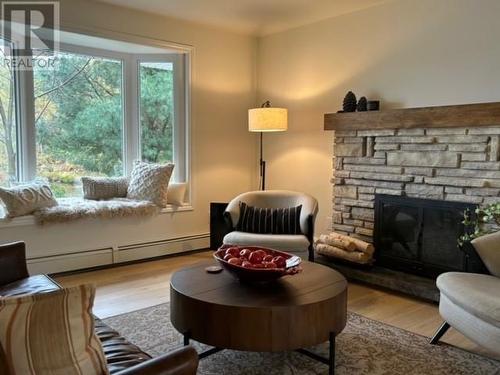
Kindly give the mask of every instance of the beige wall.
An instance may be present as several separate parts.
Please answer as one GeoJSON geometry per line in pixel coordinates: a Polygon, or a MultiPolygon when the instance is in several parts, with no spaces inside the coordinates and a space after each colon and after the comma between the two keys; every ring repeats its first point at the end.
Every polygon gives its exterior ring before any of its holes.
{"type": "Polygon", "coordinates": [[[317,223],[318,232],[330,226],[332,191],[330,182],[333,134],[322,130],[324,113],[337,111],[346,92],[351,89],[359,96],[381,99],[383,108],[424,106],[495,101],[500,101],[500,23],[497,18],[500,13],[500,2],[495,0],[397,0],[364,10],[273,35],[259,39],[258,56],[258,100],[270,99],[274,105],[289,107],[289,132],[267,136],[268,188],[287,188],[307,191],[319,199],[320,211],[317,223]]]}
{"type": "Polygon", "coordinates": [[[129,220],[125,222],[119,219],[103,223],[93,220],[42,227],[31,225],[16,226],[0,224],[0,243],[15,240],[25,240],[28,244],[28,256],[56,255],[93,249],[122,246],[129,244],[207,234],[209,229],[209,202],[214,201],[227,201],[236,195],[252,188],[255,182],[257,163],[254,136],[247,131],[246,110],[254,105],[256,95],[255,84],[256,41],[254,37],[236,34],[152,14],[143,13],[109,5],[81,0],[62,0],[61,5],[62,28],[85,30],[94,35],[107,35],[111,32],[131,35],[155,39],[194,46],[193,62],[191,150],[192,198],[193,211],[164,214],[152,220],[129,220]]]}

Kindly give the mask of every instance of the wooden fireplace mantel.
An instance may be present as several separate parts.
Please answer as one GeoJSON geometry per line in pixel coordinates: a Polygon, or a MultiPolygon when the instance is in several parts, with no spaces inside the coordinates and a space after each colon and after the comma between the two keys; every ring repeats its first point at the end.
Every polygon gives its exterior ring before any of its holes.
{"type": "Polygon", "coordinates": [[[491,126],[500,125],[500,102],[444,106],[442,106],[387,110],[385,111],[375,111],[344,113],[329,113],[324,115],[324,130],[355,130],[378,129],[423,128],[463,127],[486,126],[491,126]]]}

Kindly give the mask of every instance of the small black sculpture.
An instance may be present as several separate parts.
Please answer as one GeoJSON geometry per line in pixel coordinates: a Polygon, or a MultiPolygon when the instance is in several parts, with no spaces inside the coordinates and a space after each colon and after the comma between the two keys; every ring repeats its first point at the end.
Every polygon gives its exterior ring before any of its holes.
{"type": "Polygon", "coordinates": [[[367,100],[364,96],[360,98],[357,105],[357,111],[367,111],[367,100]]]}
{"type": "Polygon", "coordinates": [[[380,108],[380,101],[376,100],[369,100],[367,104],[367,109],[370,111],[378,111],[380,108]]]}
{"type": "Polygon", "coordinates": [[[343,111],[346,112],[355,112],[356,110],[357,104],[357,100],[355,94],[351,91],[349,91],[346,95],[343,101],[343,111]]]}

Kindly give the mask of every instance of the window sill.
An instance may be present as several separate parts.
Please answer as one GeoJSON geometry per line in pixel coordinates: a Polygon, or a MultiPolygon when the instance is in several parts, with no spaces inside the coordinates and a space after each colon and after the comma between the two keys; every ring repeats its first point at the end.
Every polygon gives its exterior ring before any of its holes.
{"type": "Polygon", "coordinates": [[[160,214],[171,213],[187,211],[192,211],[195,209],[188,203],[184,203],[182,206],[168,205],[160,211],[160,214]]]}
{"type": "MultiPolygon", "coordinates": [[[[27,215],[25,216],[16,217],[11,219],[3,216],[0,217],[0,229],[22,226],[37,225],[34,215],[27,215]]],[[[192,211],[195,209],[188,203],[186,203],[181,206],[168,205],[160,211],[159,215],[169,214],[179,212],[192,211]]],[[[0,212],[0,215],[3,215],[3,212],[0,212]]]]}

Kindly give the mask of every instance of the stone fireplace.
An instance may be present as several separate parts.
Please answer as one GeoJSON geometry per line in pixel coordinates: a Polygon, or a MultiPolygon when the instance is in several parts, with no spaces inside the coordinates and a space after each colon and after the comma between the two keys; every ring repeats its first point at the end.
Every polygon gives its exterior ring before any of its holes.
{"type": "Polygon", "coordinates": [[[334,113],[325,115],[325,130],[334,130],[333,161],[333,194],[332,231],[375,243],[375,266],[367,270],[335,263],[349,278],[387,287],[436,301],[439,296],[433,278],[440,273],[451,270],[482,272],[485,266],[478,259],[462,259],[456,244],[463,209],[500,201],[500,102],[440,107],[433,107],[374,112],[334,113]],[[380,207],[391,200],[407,210],[408,221],[400,225],[412,225],[416,227],[400,229],[409,235],[403,245],[389,236],[380,237],[380,224],[387,213],[380,207]],[[448,226],[449,231],[441,237],[434,229],[424,235],[423,225],[427,228],[448,226]],[[428,211],[423,218],[425,207],[432,209],[438,206],[449,209],[447,213],[428,211]],[[440,241],[447,241],[445,246],[435,245],[440,241]]]}
{"type": "Polygon", "coordinates": [[[495,127],[387,129],[375,130],[345,130],[335,131],[334,143],[333,200],[332,226],[335,231],[373,242],[375,194],[380,194],[478,204],[486,204],[500,201],[500,183],[500,126],[495,127]]]}

